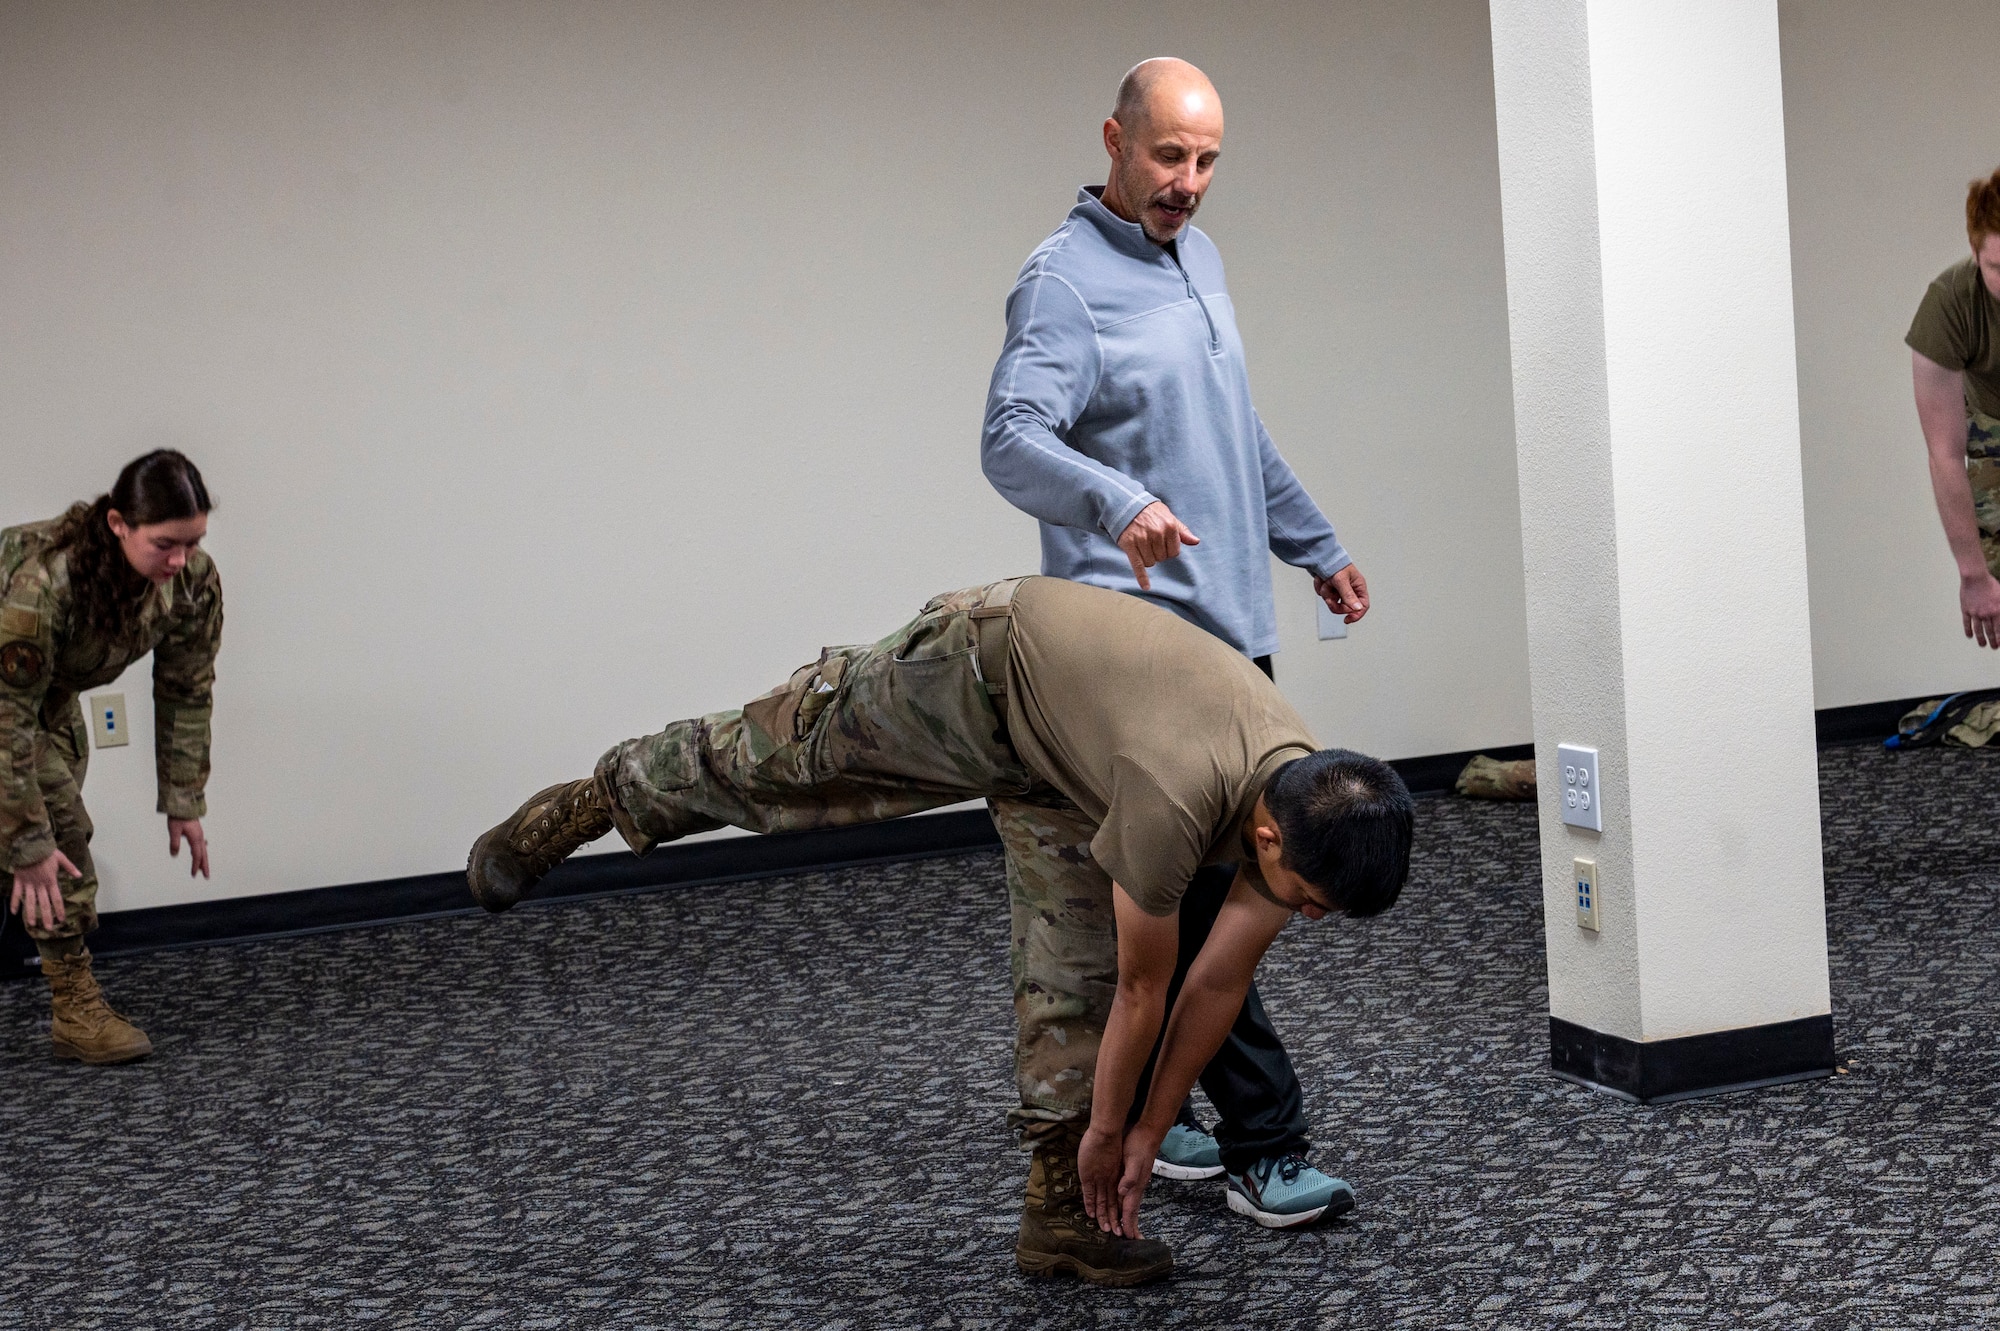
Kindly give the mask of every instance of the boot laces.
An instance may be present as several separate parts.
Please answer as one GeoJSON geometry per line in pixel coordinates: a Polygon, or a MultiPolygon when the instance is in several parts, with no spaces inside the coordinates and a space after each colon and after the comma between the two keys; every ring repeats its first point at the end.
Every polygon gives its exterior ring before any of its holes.
{"type": "Polygon", "coordinates": [[[530,862],[536,871],[544,873],[563,860],[574,847],[562,844],[571,841],[582,844],[593,823],[589,787],[579,792],[572,786],[558,793],[517,831],[513,846],[515,853],[530,862]]]}
{"type": "Polygon", "coordinates": [[[1074,1158],[1060,1153],[1052,1153],[1045,1166],[1051,1192],[1064,1197],[1072,1196],[1081,1197],[1080,1175],[1074,1158]]]}
{"type": "Polygon", "coordinates": [[[95,1029],[102,1027],[112,1020],[122,1020],[105,998],[92,969],[87,964],[69,967],[60,984],[66,989],[71,1017],[95,1029]]]}
{"type": "Polygon", "coordinates": [[[1067,1218],[1070,1223],[1088,1232],[1101,1232],[1084,1205],[1078,1164],[1072,1147],[1069,1151],[1058,1148],[1046,1150],[1042,1157],[1045,1183],[1050,1212],[1067,1218]]]}
{"type": "Polygon", "coordinates": [[[1309,1167],[1308,1161],[1300,1154],[1292,1153],[1285,1156],[1278,1162],[1277,1171],[1286,1185],[1294,1184],[1302,1172],[1309,1167]]]}

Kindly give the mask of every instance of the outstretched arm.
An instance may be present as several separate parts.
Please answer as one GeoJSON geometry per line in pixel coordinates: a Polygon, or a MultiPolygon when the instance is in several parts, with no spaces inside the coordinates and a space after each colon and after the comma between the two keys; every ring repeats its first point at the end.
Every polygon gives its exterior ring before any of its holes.
{"type": "Polygon", "coordinates": [[[1171,1015],[1143,1112],[1125,1138],[1124,1170],[1119,1184],[1120,1222],[1124,1232],[1135,1234],[1139,1207],[1152,1173],[1152,1163],[1177,1113],[1203,1069],[1221,1047],[1242,1008],[1259,962],[1293,912],[1253,891],[1239,874],[1200,953],[1191,965],[1171,1015]]]}
{"type": "Polygon", "coordinates": [[[1913,384],[1919,420],[1925,438],[1935,502],[1959,575],[1962,622],[1965,634],[1982,646],[2000,648],[2000,584],[1988,569],[1981,546],[1966,463],[1967,422],[1962,371],[1949,370],[1913,350],[1913,384]]]}
{"type": "Polygon", "coordinates": [[[62,612],[45,572],[38,563],[18,571],[12,582],[0,590],[0,872],[13,871],[9,909],[22,911],[24,923],[51,927],[65,918],[58,882],[58,868],[75,876],[75,868],[59,850],[36,770],[41,741],[41,715],[55,658],[54,625],[62,612]]]}
{"type": "Polygon", "coordinates": [[[201,873],[206,871],[206,843],[199,836],[199,820],[206,816],[205,789],[209,774],[213,683],[223,623],[222,589],[214,565],[204,557],[198,574],[186,575],[190,586],[153,654],[158,809],[170,819],[170,853],[176,853],[181,837],[192,836],[201,873]]]}

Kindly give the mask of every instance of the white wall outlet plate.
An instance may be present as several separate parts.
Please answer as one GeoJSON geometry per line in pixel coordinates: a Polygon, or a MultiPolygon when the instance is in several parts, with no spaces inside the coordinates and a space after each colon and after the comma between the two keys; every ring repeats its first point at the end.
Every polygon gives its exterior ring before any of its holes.
{"type": "Polygon", "coordinates": [[[1318,632],[1319,640],[1344,639],[1348,634],[1348,627],[1343,617],[1334,613],[1324,602],[1316,597],[1318,632]]]}
{"type": "Polygon", "coordinates": [[[1554,783],[1561,804],[1562,822],[1593,831],[1602,831],[1602,802],[1598,771],[1598,752],[1595,748],[1563,744],[1557,749],[1559,782],[1554,783]]]}
{"type": "Polygon", "coordinates": [[[89,699],[95,745],[99,749],[129,745],[129,729],[126,717],[125,699],[122,693],[96,694],[89,699]]]}
{"type": "Polygon", "coordinates": [[[1577,920],[1579,927],[1593,931],[1599,931],[1597,871],[1595,861],[1578,858],[1573,861],[1576,898],[1577,920]]]}

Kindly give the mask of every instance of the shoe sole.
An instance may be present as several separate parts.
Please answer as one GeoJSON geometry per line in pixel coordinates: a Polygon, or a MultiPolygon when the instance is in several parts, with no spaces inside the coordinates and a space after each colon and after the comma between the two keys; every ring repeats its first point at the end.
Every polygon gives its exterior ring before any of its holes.
{"type": "Polygon", "coordinates": [[[1337,1193],[1329,1203],[1313,1210],[1289,1214],[1263,1211],[1234,1188],[1229,1186],[1226,1190],[1228,1208],[1235,1213],[1246,1216],[1264,1228],[1289,1228],[1307,1224],[1324,1216],[1338,1217],[1352,1211],[1356,1205],[1352,1192],[1337,1193]]]}
{"type": "Polygon", "coordinates": [[[475,842],[469,854],[466,873],[468,889],[475,902],[490,913],[503,913],[514,907],[531,892],[539,879],[518,886],[491,881],[496,868],[491,862],[496,856],[482,854],[496,838],[500,839],[502,854],[505,850],[504,833],[507,829],[505,825],[489,830],[475,842]]]}
{"type": "Polygon", "coordinates": [[[153,1051],[150,1046],[133,1052],[107,1057],[91,1057],[78,1047],[65,1042],[52,1040],[54,1054],[56,1058],[100,1066],[121,1064],[140,1060],[150,1056],[153,1051]]]}
{"type": "Polygon", "coordinates": [[[1053,1278],[1064,1275],[1072,1275],[1087,1283],[1113,1287],[1129,1287],[1162,1279],[1173,1271],[1173,1262],[1170,1256],[1158,1265],[1132,1270],[1108,1270],[1091,1267],[1077,1259],[1066,1255],[1027,1252],[1017,1248],[1015,1256],[1018,1270],[1025,1275],[1038,1278],[1053,1278]]]}
{"type": "Polygon", "coordinates": [[[1218,1164],[1214,1166],[1191,1166],[1174,1164],[1156,1157],[1151,1170],[1155,1176],[1179,1180],[1207,1180],[1219,1177],[1226,1172],[1224,1166],[1218,1164]]]}

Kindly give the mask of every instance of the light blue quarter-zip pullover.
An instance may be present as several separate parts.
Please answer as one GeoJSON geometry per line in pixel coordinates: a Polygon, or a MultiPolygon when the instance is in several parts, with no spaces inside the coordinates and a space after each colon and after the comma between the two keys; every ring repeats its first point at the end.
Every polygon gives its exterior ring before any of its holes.
{"type": "Polygon", "coordinates": [[[1352,563],[1325,516],[1283,460],[1252,406],[1245,362],[1218,250],[1205,234],[1189,225],[1169,250],[1106,208],[1090,186],[1059,228],[1029,256],[1008,298],[1006,342],[992,376],[982,438],[983,472],[1006,499],[1041,521],[1042,573],[1150,598],[1254,657],[1276,651],[1277,639],[1267,552],[1324,577],[1352,563]],[[1140,511],[1161,500],[1201,541],[1148,570],[1153,590],[1142,593],[1116,538],[1140,511]]]}

